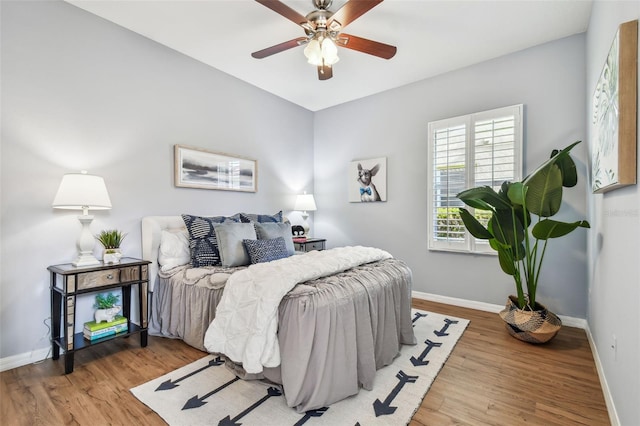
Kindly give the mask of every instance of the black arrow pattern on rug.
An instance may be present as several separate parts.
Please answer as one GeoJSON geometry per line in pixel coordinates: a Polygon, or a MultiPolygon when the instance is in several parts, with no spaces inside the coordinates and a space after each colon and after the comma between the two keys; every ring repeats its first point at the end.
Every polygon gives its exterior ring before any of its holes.
{"type": "Polygon", "coordinates": [[[321,408],[313,410],[306,411],[304,415],[299,421],[294,424],[294,426],[301,426],[313,417],[320,417],[330,408],[328,407],[321,407],[321,408]]]}
{"type": "Polygon", "coordinates": [[[450,334],[446,332],[449,326],[453,324],[456,324],[460,321],[455,320],[451,320],[447,318],[444,319],[445,324],[442,328],[442,329],[438,331],[434,330],[434,334],[440,337],[448,336],[450,334]]]}
{"type": "Polygon", "coordinates": [[[267,390],[267,395],[263,397],[259,400],[243,411],[233,418],[232,419],[229,415],[222,419],[218,424],[220,426],[238,426],[242,425],[238,421],[270,398],[276,396],[281,396],[282,392],[278,389],[274,387],[269,387],[267,390]]]}
{"type": "Polygon", "coordinates": [[[389,415],[394,413],[397,408],[390,405],[394,399],[402,389],[406,383],[414,383],[420,376],[410,376],[400,370],[396,376],[399,381],[382,403],[379,399],[374,400],[373,406],[376,417],[383,415],[389,415]]]}
{"type": "Polygon", "coordinates": [[[412,319],[413,327],[415,327],[415,322],[421,318],[423,317],[427,317],[429,315],[418,312],[415,312],[414,314],[414,318],[412,319]]]}
{"type": "Polygon", "coordinates": [[[429,364],[429,361],[424,359],[431,350],[433,348],[442,346],[442,343],[438,342],[432,342],[431,340],[427,339],[425,342],[427,346],[418,358],[413,356],[409,358],[411,362],[414,366],[424,366],[429,364]]]}
{"type": "Polygon", "coordinates": [[[206,403],[204,400],[224,389],[236,381],[241,380],[237,377],[234,378],[215,389],[201,397],[195,396],[189,399],[185,404],[182,409],[183,410],[201,407],[206,403]]]}
{"type": "Polygon", "coordinates": [[[205,370],[211,367],[216,366],[223,365],[224,361],[223,362],[219,356],[217,358],[210,360],[207,365],[196,370],[184,376],[172,381],[171,379],[161,383],[155,391],[159,391],[168,390],[172,389],[178,386],[177,383],[188,378],[205,370]]]}

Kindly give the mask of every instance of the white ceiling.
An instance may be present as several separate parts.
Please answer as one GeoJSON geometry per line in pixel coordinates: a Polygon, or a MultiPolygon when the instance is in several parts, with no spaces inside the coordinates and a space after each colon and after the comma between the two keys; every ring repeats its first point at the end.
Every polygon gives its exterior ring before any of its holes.
{"type": "MultiPolygon", "coordinates": [[[[306,63],[302,46],[262,59],[255,59],[250,56],[252,52],[304,35],[302,28],[253,0],[65,0],[68,2],[312,111],[319,110],[400,86],[546,42],[586,31],[591,10],[591,1],[569,0],[436,1],[432,0],[386,0],[347,26],[345,32],[398,47],[397,54],[390,61],[344,48],[339,49],[340,61],[335,65],[332,80],[318,81],[316,67],[306,63]]],[[[311,0],[282,0],[304,16],[313,9],[311,0]]],[[[331,10],[336,11],[346,0],[335,0],[331,10]]]]}

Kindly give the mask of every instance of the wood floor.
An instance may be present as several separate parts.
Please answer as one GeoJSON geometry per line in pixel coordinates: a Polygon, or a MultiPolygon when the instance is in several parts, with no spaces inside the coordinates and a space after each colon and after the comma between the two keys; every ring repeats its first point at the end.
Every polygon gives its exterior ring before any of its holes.
{"type": "MultiPolygon", "coordinates": [[[[468,319],[470,324],[432,386],[412,421],[412,426],[427,425],[609,425],[605,403],[585,331],[565,326],[550,344],[535,346],[519,342],[507,334],[499,317],[495,314],[414,299],[414,307],[468,319]]],[[[190,347],[180,341],[151,337],[146,348],[139,348],[139,338],[115,340],[75,354],[75,372],[64,376],[64,360],[47,360],[0,373],[0,423],[10,425],[165,425],[164,421],[130,394],[129,389],[203,357],[204,353],[190,347]]]]}

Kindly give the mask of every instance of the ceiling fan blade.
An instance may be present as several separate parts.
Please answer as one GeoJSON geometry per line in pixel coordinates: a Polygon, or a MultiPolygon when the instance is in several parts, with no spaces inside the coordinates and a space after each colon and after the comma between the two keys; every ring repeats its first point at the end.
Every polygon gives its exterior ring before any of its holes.
{"type": "Polygon", "coordinates": [[[277,53],[305,44],[309,40],[305,37],[300,37],[295,39],[294,39],[272,46],[252,53],[251,56],[258,59],[262,59],[277,53]]]}
{"type": "Polygon", "coordinates": [[[255,0],[259,3],[274,11],[282,16],[299,25],[307,23],[307,19],[296,11],[291,8],[280,1],[276,0],[255,0]]]}
{"type": "Polygon", "coordinates": [[[397,48],[394,46],[378,42],[355,36],[343,33],[341,33],[338,42],[340,46],[365,53],[385,59],[391,59],[396,54],[397,48]]]}
{"type": "Polygon", "coordinates": [[[318,76],[319,80],[327,80],[331,78],[332,78],[333,74],[332,73],[332,68],[333,67],[329,66],[318,65],[317,67],[318,71],[318,76]]]}
{"type": "Polygon", "coordinates": [[[333,22],[336,21],[340,24],[342,28],[346,27],[350,23],[383,1],[384,0],[350,0],[332,15],[328,24],[329,28],[333,22]]]}

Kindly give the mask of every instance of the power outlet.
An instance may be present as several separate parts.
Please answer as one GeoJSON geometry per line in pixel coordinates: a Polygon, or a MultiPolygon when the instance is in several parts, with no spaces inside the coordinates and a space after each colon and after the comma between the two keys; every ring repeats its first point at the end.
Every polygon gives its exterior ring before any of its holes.
{"type": "Polygon", "coordinates": [[[615,334],[612,335],[611,348],[613,352],[614,358],[615,361],[617,358],[617,338],[615,334]]]}

